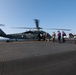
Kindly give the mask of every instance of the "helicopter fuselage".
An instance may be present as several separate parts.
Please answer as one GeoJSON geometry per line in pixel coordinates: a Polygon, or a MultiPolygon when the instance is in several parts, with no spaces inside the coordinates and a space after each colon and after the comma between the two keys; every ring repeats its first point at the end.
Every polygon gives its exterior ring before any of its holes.
{"type": "MultiPolygon", "coordinates": [[[[14,40],[23,39],[30,39],[33,40],[31,39],[35,40],[33,39],[37,40],[36,39],[40,41],[41,40],[45,40],[46,34],[46,32],[44,31],[28,31],[20,33],[10,34],[5,34],[0,28],[0,36],[11,39],[16,39],[14,40]]],[[[47,32],[48,36],[47,36],[50,40],[51,36],[49,33],[48,33],[47,32]]]]}

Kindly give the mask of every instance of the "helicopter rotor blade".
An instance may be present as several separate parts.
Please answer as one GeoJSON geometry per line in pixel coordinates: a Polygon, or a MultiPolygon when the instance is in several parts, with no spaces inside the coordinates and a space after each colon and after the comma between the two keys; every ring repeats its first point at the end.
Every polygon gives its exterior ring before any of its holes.
{"type": "MultiPolygon", "coordinates": [[[[26,27],[12,27],[10,28],[21,29],[36,29],[38,28],[26,27]]],[[[38,29],[44,29],[42,28],[38,27],[40,28],[38,29]]]]}
{"type": "Polygon", "coordinates": [[[60,30],[67,31],[71,31],[71,29],[66,29],[54,28],[48,28],[46,29],[55,30],[60,30]]]}
{"type": "Polygon", "coordinates": [[[27,27],[12,27],[10,28],[21,29],[39,29],[37,30],[41,29],[45,29],[54,30],[60,30],[67,31],[71,31],[71,29],[66,29],[54,28],[39,28],[41,27],[37,28],[27,27]]]}
{"type": "Polygon", "coordinates": [[[10,28],[21,29],[35,29],[37,28],[25,27],[12,27],[10,28]]]}
{"type": "Polygon", "coordinates": [[[35,20],[36,27],[38,30],[39,26],[39,20],[37,19],[33,19],[35,20]]]}
{"type": "Polygon", "coordinates": [[[0,24],[0,26],[6,26],[4,24],[0,24]]]}
{"type": "Polygon", "coordinates": [[[33,19],[35,20],[36,28],[36,29],[40,30],[38,29],[44,29],[40,27],[39,26],[39,20],[37,19],[33,19]]]}

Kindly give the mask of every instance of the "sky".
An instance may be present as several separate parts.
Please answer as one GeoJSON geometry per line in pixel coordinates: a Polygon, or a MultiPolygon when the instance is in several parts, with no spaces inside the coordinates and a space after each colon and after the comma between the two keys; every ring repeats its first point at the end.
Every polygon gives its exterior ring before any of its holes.
{"type": "MultiPolygon", "coordinates": [[[[35,27],[35,24],[34,19],[38,19],[39,21],[39,26],[43,28],[56,28],[71,29],[71,31],[67,32],[68,31],[64,31],[68,34],[68,33],[72,33],[76,34],[76,0],[0,0],[0,24],[4,24],[5,25],[4,27],[0,26],[1,29],[7,34],[22,32],[26,31],[26,29],[15,29],[10,27],[35,27]]],[[[49,33],[50,34],[52,34],[53,31],[57,32],[57,30],[50,30],[42,29],[45,31],[49,33]]]]}

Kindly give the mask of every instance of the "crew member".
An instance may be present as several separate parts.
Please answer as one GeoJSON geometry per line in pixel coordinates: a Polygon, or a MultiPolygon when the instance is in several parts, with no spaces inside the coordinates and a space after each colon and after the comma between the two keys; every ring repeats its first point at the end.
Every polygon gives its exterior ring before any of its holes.
{"type": "Polygon", "coordinates": [[[40,31],[38,34],[38,41],[40,41],[40,31]]]}
{"type": "Polygon", "coordinates": [[[62,32],[58,31],[58,42],[61,43],[61,33],[62,32]]]}
{"type": "Polygon", "coordinates": [[[64,36],[66,36],[66,34],[63,30],[62,32],[62,42],[65,43],[66,41],[64,36]]]}
{"type": "Polygon", "coordinates": [[[52,35],[53,41],[54,42],[55,42],[56,34],[54,31],[52,35]]]}

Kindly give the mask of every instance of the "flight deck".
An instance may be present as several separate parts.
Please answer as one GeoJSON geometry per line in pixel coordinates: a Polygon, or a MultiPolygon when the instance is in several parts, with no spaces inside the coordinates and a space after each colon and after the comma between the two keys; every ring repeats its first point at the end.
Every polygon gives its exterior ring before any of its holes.
{"type": "MultiPolygon", "coordinates": [[[[73,72],[76,74],[75,70],[74,72],[75,69],[72,67],[76,66],[74,65],[75,66],[71,65],[76,63],[75,61],[76,61],[75,57],[76,59],[76,44],[73,43],[75,42],[71,43],[67,43],[69,42],[64,43],[60,43],[56,42],[54,43],[51,41],[27,41],[23,42],[10,42],[8,43],[4,42],[0,42],[0,75],[50,75],[48,74],[55,75],[64,75],[65,72],[68,75],[69,72],[67,71],[69,71],[74,75],[73,72]],[[72,69],[72,73],[70,70],[72,69]]],[[[71,75],[70,73],[69,75],[71,75]]]]}

